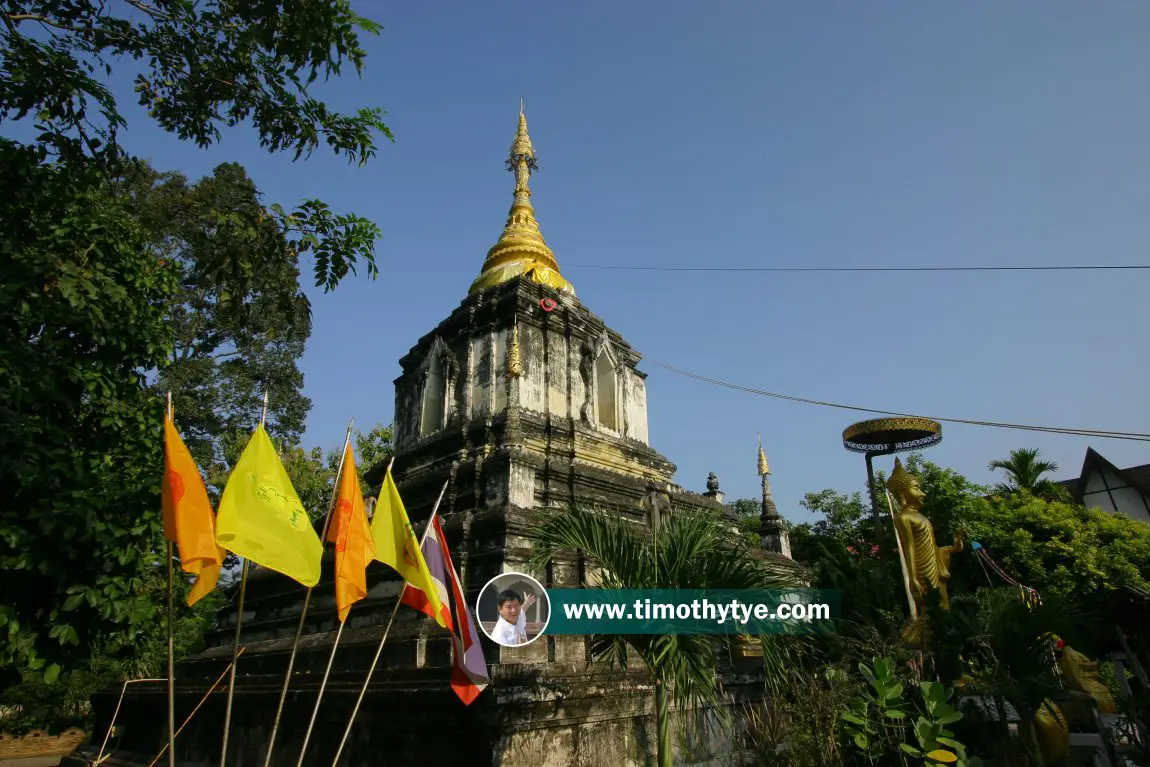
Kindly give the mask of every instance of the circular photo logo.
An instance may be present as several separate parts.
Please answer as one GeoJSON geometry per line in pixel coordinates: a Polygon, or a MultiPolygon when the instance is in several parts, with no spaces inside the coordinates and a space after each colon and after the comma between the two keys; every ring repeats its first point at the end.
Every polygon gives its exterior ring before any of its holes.
{"type": "Polygon", "coordinates": [[[495,643],[509,648],[528,645],[535,641],[545,630],[550,618],[550,602],[544,587],[532,576],[520,573],[502,573],[489,581],[480,592],[475,609],[482,630],[495,643]]]}

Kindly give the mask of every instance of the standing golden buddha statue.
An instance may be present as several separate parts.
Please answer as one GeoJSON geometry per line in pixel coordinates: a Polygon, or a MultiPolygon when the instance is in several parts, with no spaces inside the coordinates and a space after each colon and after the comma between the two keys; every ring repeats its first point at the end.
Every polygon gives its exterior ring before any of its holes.
{"type": "Polygon", "coordinates": [[[925,611],[925,598],[930,589],[938,589],[941,593],[941,607],[949,611],[947,586],[950,576],[949,564],[951,553],[963,550],[963,541],[960,534],[955,535],[953,545],[941,547],[936,545],[933,524],[922,513],[925,495],[914,476],[905,470],[900,460],[896,458],[895,467],[887,481],[887,486],[897,505],[894,518],[896,530],[901,544],[914,602],[918,615],[923,615],[925,611]]]}

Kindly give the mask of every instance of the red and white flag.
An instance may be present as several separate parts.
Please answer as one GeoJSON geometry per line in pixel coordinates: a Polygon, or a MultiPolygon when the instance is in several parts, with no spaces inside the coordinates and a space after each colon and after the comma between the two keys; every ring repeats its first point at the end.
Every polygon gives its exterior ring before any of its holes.
{"type": "MultiPolygon", "coordinates": [[[[442,605],[441,615],[452,634],[453,646],[453,662],[451,685],[454,691],[465,704],[471,704],[487,686],[490,680],[475,621],[465,602],[462,588],[455,570],[440,522],[437,516],[433,521],[433,535],[426,536],[422,546],[422,551],[442,605]]],[[[407,584],[400,601],[435,619],[434,609],[423,592],[407,584]]]]}

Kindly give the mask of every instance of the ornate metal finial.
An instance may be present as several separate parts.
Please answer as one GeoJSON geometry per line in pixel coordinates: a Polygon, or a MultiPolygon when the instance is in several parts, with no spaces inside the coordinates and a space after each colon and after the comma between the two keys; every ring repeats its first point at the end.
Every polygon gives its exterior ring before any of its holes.
{"type": "Polygon", "coordinates": [[[761,437],[759,438],[758,455],[758,475],[762,476],[770,474],[768,462],[762,445],[761,437]]]}
{"type": "Polygon", "coordinates": [[[507,360],[507,376],[513,378],[521,376],[523,371],[521,358],[517,322],[513,325],[511,337],[508,347],[507,360]]]}
{"type": "Polygon", "coordinates": [[[517,132],[506,161],[507,169],[515,174],[514,200],[504,230],[497,243],[489,250],[481,272],[471,286],[469,292],[476,293],[520,277],[527,277],[534,282],[574,296],[574,289],[561,274],[553,252],[546,244],[540,230],[531,201],[529,181],[532,172],[538,171],[536,154],[529,134],[521,100],[517,132]]]}
{"type": "Polygon", "coordinates": [[[524,191],[529,198],[528,180],[530,173],[538,171],[537,161],[532,143],[528,133],[526,119],[521,103],[521,109],[519,114],[517,135],[511,146],[506,164],[509,171],[516,173],[516,195],[524,191]],[[520,165],[524,166],[521,172],[520,165]]]}

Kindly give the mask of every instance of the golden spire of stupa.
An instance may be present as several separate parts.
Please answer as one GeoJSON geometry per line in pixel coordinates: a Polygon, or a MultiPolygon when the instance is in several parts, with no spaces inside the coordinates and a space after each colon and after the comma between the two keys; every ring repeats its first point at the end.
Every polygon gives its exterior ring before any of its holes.
{"type": "Polygon", "coordinates": [[[769,474],[769,468],[767,459],[762,444],[761,437],[760,435],[758,450],[758,475],[763,476],[769,474]]]}
{"type": "Polygon", "coordinates": [[[479,292],[521,276],[526,276],[536,282],[574,296],[574,289],[561,274],[553,252],[547,245],[541,233],[530,198],[529,179],[532,172],[538,170],[534,148],[528,133],[526,120],[521,101],[517,133],[506,162],[509,170],[515,173],[516,181],[513,203],[503,232],[497,243],[489,250],[481,272],[469,288],[469,293],[479,292]]]}

